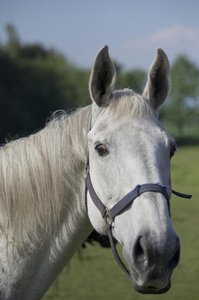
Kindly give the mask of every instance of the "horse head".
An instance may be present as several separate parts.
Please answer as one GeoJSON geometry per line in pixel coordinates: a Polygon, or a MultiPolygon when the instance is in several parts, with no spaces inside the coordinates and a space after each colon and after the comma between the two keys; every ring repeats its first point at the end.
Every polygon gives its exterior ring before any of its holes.
{"type": "MultiPolygon", "coordinates": [[[[162,293],[168,291],[170,287],[170,279],[174,268],[178,265],[180,254],[180,245],[179,238],[172,225],[168,203],[172,193],[170,170],[170,159],[174,155],[176,148],[175,140],[168,134],[158,119],[158,109],[167,97],[170,87],[170,69],[167,57],[163,50],[159,49],[148,73],[147,83],[142,95],[136,93],[129,89],[113,91],[115,80],[115,69],[109,56],[108,47],[104,46],[97,55],[91,74],[89,86],[90,94],[93,101],[92,108],[92,114],[91,129],[88,135],[89,161],[89,171],[94,191],[106,208],[110,210],[126,195],[138,185],[155,184],[166,188],[167,197],[162,193],[147,191],[137,196],[133,203],[129,204],[125,209],[111,220],[111,228],[113,236],[123,245],[123,254],[128,266],[130,275],[134,288],[140,293],[162,293]]],[[[87,206],[89,218],[94,228],[102,234],[106,234],[106,223],[99,210],[93,202],[89,193],[87,193],[87,206]]]]}

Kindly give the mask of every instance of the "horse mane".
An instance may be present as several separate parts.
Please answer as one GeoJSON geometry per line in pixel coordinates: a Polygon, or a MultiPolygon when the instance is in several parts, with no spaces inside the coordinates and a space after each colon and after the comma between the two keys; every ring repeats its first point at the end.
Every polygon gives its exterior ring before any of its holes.
{"type": "MultiPolygon", "coordinates": [[[[81,193],[78,181],[78,170],[85,168],[87,153],[87,135],[89,128],[89,122],[91,114],[91,107],[87,106],[78,110],[70,116],[65,113],[54,116],[44,129],[28,137],[13,141],[0,148],[0,206],[1,230],[8,240],[12,240],[19,248],[24,246],[24,241],[28,244],[42,243],[46,236],[51,234],[55,230],[62,220],[65,211],[70,210],[73,204],[68,200],[81,197],[81,193]],[[74,194],[72,198],[70,193],[74,194]]],[[[81,201],[77,202],[81,205],[81,201]]]]}

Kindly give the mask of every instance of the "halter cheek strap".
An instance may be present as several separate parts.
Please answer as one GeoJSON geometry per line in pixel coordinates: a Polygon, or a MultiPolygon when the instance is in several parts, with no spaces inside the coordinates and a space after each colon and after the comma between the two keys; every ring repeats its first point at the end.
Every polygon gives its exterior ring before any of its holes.
{"type": "MultiPolygon", "coordinates": [[[[117,251],[113,240],[112,229],[112,223],[115,217],[120,214],[131,204],[132,204],[137,197],[146,192],[156,192],[160,193],[164,195],[167,202],[169,213],[170,215],[170,198],[167,192],[167,187],[157,184],[152,184],[150,183],[146,184],[138,185],[130,192],[126,195],[116,204],[110,209],[105,206],[97,195],[93,187],[90,176],[89,167],[87,165],[87,172],[85,177],[86,185],[86,208],[87,206],[87,189],[93,202],[100,212],[103,219],[105,220],[106,228],[110,243],[114,256],[118,264],[125,273],[130,277],[130,273],[121,260],[117,251]]],[[[180,197],[187,198],[191,199],[192,195],[183,194],[172,190],[172,193],[180,197]]]]}

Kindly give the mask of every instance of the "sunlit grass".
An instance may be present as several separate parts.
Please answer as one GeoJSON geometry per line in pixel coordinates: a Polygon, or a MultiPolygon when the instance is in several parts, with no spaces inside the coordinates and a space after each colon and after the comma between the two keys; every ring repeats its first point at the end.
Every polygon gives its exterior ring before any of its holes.
{"type": "Polygon", "coordinates": [[[86,250],[82,250],[80,255],[76,254],[69,265],[64,270],[43,299],[64,300],[66,299],[71,300],[108,300],[112,299],[117,300],[152,300],[156,299],[167,300],[195,300],[199,299],[199,147],[185,147],[180,149],[172,159],[171,165],[173,189],[181,192],[193,194],[193,198],[189,200],[172,196],[171,205],[172,219],[174,226],[180,237],[181,243],[181,259],[180,264],[174,272],[172,279],[172,287],[169,292],[161,296],[147,295],[141,295],[134,291],[130,281],[117,265],[113,257],[110,249],[104,249],[98,246],[88,246],[86,250]]]}

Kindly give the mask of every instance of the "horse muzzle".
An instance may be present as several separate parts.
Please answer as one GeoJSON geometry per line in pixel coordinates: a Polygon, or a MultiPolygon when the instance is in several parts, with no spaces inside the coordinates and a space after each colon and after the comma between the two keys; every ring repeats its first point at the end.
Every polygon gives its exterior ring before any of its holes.
{"type": "Polygon", "coordinates": [[[153,238],[150,234],[146,233],[142,235],[139,235],[134,244],[133,249],[133,253],[131,259],[131,263],[128,257],[130,256],[125,254],[125,246],[124,249],[124,256],[127,262],[129,261],[129,266],[130,276],[134,287],[137,292],[145,294],[161,294],[166,292],[170,289],[171,285],[170,279],[174,269],[175,269],[179,262],[180,258],[180,244],[178,236],[174,231],[173,234],[166,242],[165,240],[157,242],[153,238]]]}

